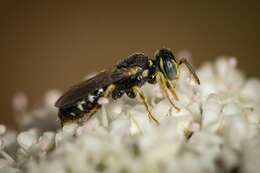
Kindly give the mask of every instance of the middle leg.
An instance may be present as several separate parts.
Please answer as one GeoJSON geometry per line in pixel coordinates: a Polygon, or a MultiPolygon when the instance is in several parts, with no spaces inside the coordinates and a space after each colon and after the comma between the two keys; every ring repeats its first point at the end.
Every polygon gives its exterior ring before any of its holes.
{"type": "Polygon", "coordinates": [[[153,116],[151,112],[151,108],[150,104],[149,104],[147,99],[143,92],[139,87],[135,86],[133,88],[134,93],[135,93],[140,96],[141,99],[145,106],[148,113],[149,118],[153,120],[157,125],[159,125],[159,121],[153,116]]]}

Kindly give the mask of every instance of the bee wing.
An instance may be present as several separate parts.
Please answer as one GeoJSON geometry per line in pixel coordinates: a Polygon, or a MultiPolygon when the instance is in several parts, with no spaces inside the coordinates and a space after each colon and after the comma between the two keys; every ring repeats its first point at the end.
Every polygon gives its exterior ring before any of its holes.
{"type": "Polygon", "coordinates": [[[76,103],[95,91],[95,90],[109,86],[109,85],[114,83],[119,80],[122,79],[128,75],[129,74],[124,71],[119,71],[104,71],[99,73],[93,77],[78,84],[74,86],[66,92],[56,101],[55,106],[59,108],[65,108],[70,106],[76,103]]]}

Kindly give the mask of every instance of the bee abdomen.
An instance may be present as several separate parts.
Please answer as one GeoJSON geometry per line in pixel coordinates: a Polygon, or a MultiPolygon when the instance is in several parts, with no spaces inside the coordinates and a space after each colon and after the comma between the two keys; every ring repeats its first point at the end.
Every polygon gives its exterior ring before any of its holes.
{"type": "Polygon", "coordinates": [[[58,115],[62,123],[66,123],[64,122],[82,118],[84,115],[89,113],[94,109],[101,106],[98,103],[98,99],[103,95],[104,91],[103,87],[102,89],[96,90],[93,94],[89,94],[84,100],[81,100],[74,104],[69,107],[59,109],[59,115],[58,115]]]}

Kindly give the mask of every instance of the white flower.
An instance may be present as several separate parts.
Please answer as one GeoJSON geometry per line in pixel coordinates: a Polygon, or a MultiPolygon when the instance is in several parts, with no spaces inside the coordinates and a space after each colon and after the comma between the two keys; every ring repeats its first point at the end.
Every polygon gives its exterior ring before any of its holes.
{"type": "Polygon", "coordinates": [[[31,130],[25,132],[21,132],[17,137],[17,141],[20,146],[25,150],[29,150],[33,145],[34,144],[36,144],[38,139],[38,135],[36,130],[35,129],[31,129],[31,130]]]}
{"type": "Polygon", "coordinates": [[[57,90],[46,93],[44,104],[32,111],[27,110],[27,99],[25,105],[24,95],[14,102],[22,115],[20,126],[24,131],[19,133],[15,142],[16,136],[8,137],[5,126],[0,125],[0,154],[2,158],[0,162],[0,170],[5,172],[36,173],[54,172],[65,173],[69,172],[82,173],[88,172],[93,173],[99,172],[114,173],[128,172],[171,173],[171,172],[182,173],[204,172],[208,173],[223,172],[237,172],[254,173],[260,170],[260,91],[260,81],[256,79],[246,79],[242,73],[236,68],[237,62],[234,56],[228,59],[221,57],[214,63],[206,63],[197,71],[201,82],[200,86],[195,85],[186,68],[181,68],[181,75],[178,81],[174,81],[179,101],[175,101],[176,105],[182,109],[178,113],[162,94],[159,85],[145,85],[142,89],[147,96],[153,107],[152,112],[160,122],[159,126],[149,120],[146,109],[138,99],[134,100],[124,97],[116,101],[103,98],[98,101],[103,107],[89,121],[79,125],[75,123],[66,124],[62,129],[57,129],[57,109],[53,107],[53,103],[60,94],[57,90]],[[11,149],[14,144],[20,148],[11,149]],[[55,127],[49,123],[56,123],[55,127]],[[10,150],[14,153],[9,155],[10,150]]]}

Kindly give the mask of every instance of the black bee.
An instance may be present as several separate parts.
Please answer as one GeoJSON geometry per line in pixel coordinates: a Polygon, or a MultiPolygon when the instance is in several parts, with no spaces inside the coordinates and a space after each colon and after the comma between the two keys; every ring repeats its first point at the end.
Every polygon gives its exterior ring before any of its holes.
{"type": "Polygon", "coordinates": [[[163,48],[157,51],[153,60],[141,53],[135,53],[131,55],[126,59],[119,63],[111,70],[101,72],[95,76],[73,87],[62,96],[58,100],[54,105],[59,108],[59,117],[62,125],[68,121],[78,120],[84,117],[88,119],[92,117],[92,116],[101,106],[97,101],[102,97],[108,97],[111,95],[114,100],[121,98],[125,93],[129,98],[134,98],[138,95],[143,102],[148,112],[148,117],[158,124],[159,124],[158,120],[151,114],[151,107],[146,97],[140,88],[146,83],[154,84],[159,82],[163,92],[175,109],[180,110],[174,103],[170,95],[171,94],[177,101],[178,98],[174,91],[174,87],[171,80],[176,80],[179,78],[180,68],[179,68],[181,64],[185,64],[197,83],[200,84],[199,79],[192,67],[184,57],[178,61],[175,58],[172,52],[168,49],[163,48]]]}

